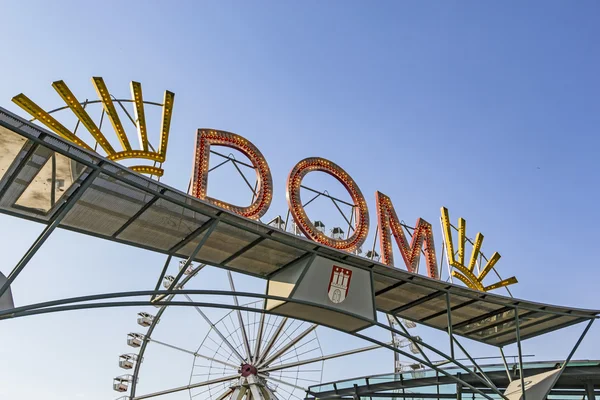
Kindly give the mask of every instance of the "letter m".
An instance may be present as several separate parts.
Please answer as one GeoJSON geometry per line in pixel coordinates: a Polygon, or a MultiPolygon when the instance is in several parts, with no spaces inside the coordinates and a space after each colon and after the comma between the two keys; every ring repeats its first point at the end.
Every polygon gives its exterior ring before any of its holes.
{"type": "Polygon", "coordinates": [[[408,242],[403,230],[403,226],[399,220],[389,197],[379,192],[376,192],[377,213],[379,228],[379,237],[382,262],[387,265],[394,266],[393,253],[391,237],[393,235],[409,272],[416,273],[419,265],[421,248],[425,256],[428,276],[435,279],[439,279],[437,262],[432,228],[431,224],[420,218],[417,220],[410,244],[408,242]]]}

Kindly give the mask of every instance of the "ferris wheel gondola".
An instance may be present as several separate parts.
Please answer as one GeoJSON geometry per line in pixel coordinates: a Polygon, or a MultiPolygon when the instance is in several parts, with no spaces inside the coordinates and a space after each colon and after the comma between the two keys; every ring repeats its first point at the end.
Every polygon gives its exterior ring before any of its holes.
{"type": "MultiPolygon", "coordinates": [[[[188,391],[190,399],[201,398],[211,400],[260,400],[303,400],[307,387],[321,382],[324,361],[382,348],[377,345],[353,349],[337,353],[324,354],[318,336],[319,325],[263,312],[264,300],[242,304],[243,311],[235,308],[216,320],[200,307],[192,307],[203,322],[209,326],[209,331],[194,351],[172,343],[169,339],[158,338],[153,330],[175,296],[168,296],[156,315],[141,311],[137,316],[137,324],[148,329],[145,333],[128,333],[127,345],[140,351],[136,354],[128,353],[119,355],[119,367],[134,373],[113,378],[113,389],[121,393],[129,391],[131,396],[123,398],[130,400],[160,397],[168,394],[188,391]],[[142,361],[148,344],[164,347],[193,356],[192,366],[187,384],[150,393],[139,394],[138,384],[142,361]]],[[[191,271],[175,289],[180,289],[203,269],[204,265],[194,266],[190,264],[191,271]]],[[[227,271],[227,279],[231,292],[236,293],[233,274],[227,271]]],[[[238,296],[233,295],[234,306],[241,306],[238,296]]],[[[183,293],[182,298],[192,303],[195,299],[183,293]]],[[[162,282],[171,285],[173,281],[166,275],[162,282]]]]}

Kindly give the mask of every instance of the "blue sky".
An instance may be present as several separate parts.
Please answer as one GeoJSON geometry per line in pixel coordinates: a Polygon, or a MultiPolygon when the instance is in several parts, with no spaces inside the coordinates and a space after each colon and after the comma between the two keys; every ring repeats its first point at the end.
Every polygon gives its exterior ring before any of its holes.
{"type": "MultiPolygon", "coordinates": [[[[266,157],[273,173],[275,196],[267,217],[285,213],[285,178],[296,162],[308,156],[321,156],[336,162],[354,177],[368,201],[372,221],[376,221],[374,193],[377,189],[391,197],[401,218],[412,224],[419,216],[433,223],[439,248],[442,236],[437,224],[440,206],[448,206],[452,218],[466,217],[470,236],[479,230],[485,234],[484,251],[503,254],[498,268],[503,276],[516,275],[520,282],[512,291],[519,298],[585,308],[600,308],[597,292],[598,277],[596,225],[600,222],[597,151],[600,141],[600,53],[597,48],[599,4],[593,1],[467,2],[260,1],[256,2],[104,2],[95,6],[80,2],[5,2],[3,6],[0,105],[23,115],[9,100],[22,91],[48,110],[62,103],[49,84],[63,78],[77,95],[94,97],[90,76],[103,76],[112,92],[129,98],[128,82],[134,80],[142,82],[146,99],[161,99],[164,88],[177,93],[164,182],[185,191],[191,171],[193,139],[197,128],[208,127],[236,132],[252,141],[266,157]]],[[[22,393],[0,384],[0,397],[13,399],[56,398],[110,398],[109,380],[119,373],[115,363],[135,316],[135,310],[112,310],[10,321],[0,331],[1,357],[0,375],[17,383],[27,382],[21,372],[41,376],[39,388],[29,384],[22,393]]],[[[160,256],[59,231],[13,286],[17,304],[83,293],[152,287],[163,261],[160,256]]],[[[3,230],[1,271],[7,274],[42,227],[7,217],[0,217],[3,230]]],[[[543,358],[563,358],[568,350],[550,342],[533,343],[524,350],[543,358]]],[[[577,356],[599,359],[597,326],[577,356]]],[[[214,191],[230,196],[234,194],[224,182],[213,179],[214,191]]],[[[575,338],[578,328],[564,333],[564,342],[575,338]]],[[[325,206],[313,212],[327,214],[325,206]]],[[[327,181],[314,179],[315,187],[327,181]]]]}

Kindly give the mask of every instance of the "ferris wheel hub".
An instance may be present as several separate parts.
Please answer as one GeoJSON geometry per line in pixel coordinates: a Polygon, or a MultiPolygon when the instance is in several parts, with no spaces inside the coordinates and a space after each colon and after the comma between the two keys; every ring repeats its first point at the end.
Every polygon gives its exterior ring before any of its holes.
{"type": "Polygon", "coordinates": [[[250,364],[243,364],[241,367],[240,372],[243,377],[247,377],[253,375],[257,375],[258,373],[258,371],[256,367],[250,364]]]}

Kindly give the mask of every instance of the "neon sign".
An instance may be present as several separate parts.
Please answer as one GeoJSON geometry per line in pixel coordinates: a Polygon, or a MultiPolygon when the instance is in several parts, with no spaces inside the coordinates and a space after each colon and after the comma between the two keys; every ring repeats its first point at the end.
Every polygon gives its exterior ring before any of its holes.
{"type": "Polygon", "coordinates": [[[272,176],[266,160],[258,148],[246,139],[236,134],[223,131],[203,129],[199,128],[195,148],[195,159],[192,178],[191,193],[194,196],[248,218],[257,219],[266,213],[271,203],[272,197],[272,176]],[[255,167],[257,183],[256,195],[251,205],[244,207],[239,207],[207,196],[210,149],[211,145],[225,146],[239,151],[247,157],[255,167]]]}
{"type": "Polygon", "coordinates": [[[340,167],[334,163],[325,159],[324,158],[307,158],[297,163],[291,171],[287,180],[286,196],[291,214],[301,231],[309,238],[317,242],[340,250],[353,251],[360,247],[367,237],[369,228],[369,217],[368,208],[364,197],[358,186],[352,178],[340,167]],[[348,239],[333,239],[318,230],[315,226],[309,219],[300,200],[300,187],[303,177],[309,173],[315,171],[319,171],[327,173],[337,179],[345,188],[349,193],[356,207],[354,233],[348,239]]]}
{"type": "MultiPolygon", "coordinates": [[[[366,239],[369,231],[369,210],[362,192],[352,177],[338,165],[324,158],[312,157],[299,161],[292,169],[287,177],[286,196],[290,212],[299,229],[307,238],[326,246],[350,252],[360,248],[366,239]],[[300,193],[302,180],[308,173],[317,171],[326,173],[338,180],[348,192],[355,205],[354,233],[346,239],[334,239],[321,232],[309,218],[301,202],[300,193]]],[[[221,131],[199,129],[197,137],[191,194],[199,198],[243,216],[256,219],[267,212],[272,195],[272,178],[267,162],[258,149],[248,140],[238,135],[221,131]],[[207,185],[209,150],[210,144],[226,146],[239,150],[248,157],[256,170],[258,194],[250,205],[245,207],[231,205],[207,196],[207,185]]],[[[432,225],[422,218],[417,219],[410,244],[390,198],[379,191],[375,195],[381,260],[385,265],[394,266],[392,239],[393,235],[408,272],[416,273],[423,252],[428,276],[434,279],[440,279],[432,225]]],[[[483,235],[477,234],[468,266],[463,265],[466,240],[466,223],[464,219],[459,219],[458,237],[459,235],[458,257],[455,256],[452,234],[452,229],[446,208],[442,208],[442,218],[448,263],[455,269],[451,274],[473,290],[487,291],[517,283],[515,276],[487,286],[483,286],[483,281],[501,257],[496,251],[479,273],[475,275],[475,265],[482,256],[480,252],[483,235]]]]}
{"type": "MultiPolygon", "coordinates": [[[[135,171],[159,177],[163,175],[162,165],[165,161],[174,99],[174,93],[165,90],[163,104],[144,101],[140,82],[131,82],[131,99],[118,99],[111,95],[101,77],[93,77],[92,82],[99,99],[81,103],[63,81],[55,81],[52,86],[67,105],[48,113],[22,93],[14,97],[13,102],[58,135],[90,151],[95,151],[99,145],[109,160],[140,159],[153,161],[154,165],[137,165],[128,167],[135,171]],[[149,142],[144,107],[147,104],[163,107],[160,128],[160,140],[157,151],[149,142]],[[133,149],[117,111],[115,104],[119,105],[136,127],[140,149],[133,149]],[[69,109],[78,119],[74,130],[70,130],[49,114],[64,109],[69,109]],[[122,149],[118,151],[111,145],[102,131],[102,122],[105,114],[116,134],[122,149]],[[102,116],[98,126],[86,111],[86,105],[99,102],[102,106],[102,116]],[[86,128],[97,144],[93,148],[76,135],[79,124],[86,128]],[[122,103],[133,103],[135,121],[127,112],[122,103]]],[[[370,223],[368,206],[358,185],[347,172],[335,163],[323,158],[313,157],[299,161],[287,176],[286,195],[290,213],[300,231],[308,238],[325,246],[350,252],[357,251],[367,238],[370,223]],[[328,237],[310,220],[302,204],[300,193],[302,181],[307,174],[318,171],[329,174],[342,184],[354,202],[354,233],[345,239],[328,237]]],[[[199,129],[197,133],[190,194],[214,205],[251,219],[259,219],[269,210],[273,196],[273,186],[271,172],[265,158],[257,147],[247,139],[234,133],[209,129],[199,129]],[[256,171],[256,186],[251,204],[244,206],[234,205],[208,196],[208,181],[211,146],[223,146],[237,150],[249,159],[256,171]]],[[[423,219],[417,219],[410,243],[404,232],[405,225],[400,221],[390,198],[381,192],[376,192],[375,196],[381,259],[384,264],[394,266],[393,237],[408,271],[416,274],[423,253],[428,277],[435,279],[440,279],[432,225],[423,219]]],[[[441,217],[445,254],[453,276],[474,290],[487,291],[517,283],[515,276],[486,286],[483,282],[501,258],[497,251],[488,259],[480,252],[484,236],[479,232],[472,243],[466,236],[466,221],[460,217],[457,228],[451,225],[447,208],[442,208],[441,217]],[[465,247],[468,240],[473,245],[469,263],[465,265],[465,247]],[[453,231],[457,232],[457,253],[454,247],[453,231]]]]}

